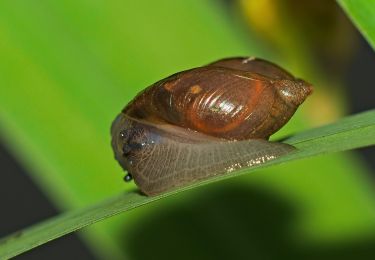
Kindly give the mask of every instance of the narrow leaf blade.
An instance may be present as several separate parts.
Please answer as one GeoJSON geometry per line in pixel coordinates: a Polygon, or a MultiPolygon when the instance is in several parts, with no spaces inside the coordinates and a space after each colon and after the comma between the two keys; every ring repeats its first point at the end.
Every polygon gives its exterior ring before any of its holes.
{"type": "Polygon", "coordinates": [[[375,0],[338,0],[339,3],[361,32],[369,42],[374,49],[375,49],[375,0]]]}
{"type": "Polygon", "coordinates": [[[336,123],[303,132],[293,136],[284,140],[284,142],[295,146],[298,150],[286,156],[253,168],[233,172],[224,176],[220,176],[166,193],[153,197],[147,197],[141,194],[137,191],[132,191],[118,195],[110,199],[87,208],[82,209],[65,213],[15,233],[1,240],[0,241],[0,258],[10,258],[57,238],[115,215],[172,195],[187,190],[220,180],[229,178],[251,172],[259,168],[265,168],[277,164],[284,163],[288,161],[297,160],[307,157],[373,145],[375,144],[375,109],[355,115],[347,117],[336,123]]]}

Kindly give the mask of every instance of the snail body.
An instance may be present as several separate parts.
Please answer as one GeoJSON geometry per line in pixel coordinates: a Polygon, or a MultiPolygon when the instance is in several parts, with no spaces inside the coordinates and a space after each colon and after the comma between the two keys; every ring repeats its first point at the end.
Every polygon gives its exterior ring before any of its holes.
{"type": "Polygon", "coordinates": [[[152,85],[136,96],[123,110],[112,125],[112,144],[116,158],[123,167],[132,176],[142,192],[148,195],[154,195],[210,177],[227,173],[236,169],[260,164],[292,151],[294,147],[284,144],[267,142],[268,138],[288,121],[298,107],[312,91],[311,86],[302,80],[297,79],[278,66],[260,59],[238,58],[231,58],[218,61],[202,67],[189,70],[175,74],[152,85]]]}

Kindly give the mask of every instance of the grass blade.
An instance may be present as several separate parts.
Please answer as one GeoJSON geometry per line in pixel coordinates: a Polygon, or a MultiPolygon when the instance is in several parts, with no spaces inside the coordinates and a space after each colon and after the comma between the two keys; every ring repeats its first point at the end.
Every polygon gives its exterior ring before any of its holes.
{"type": "Polygon", "coordinates": [[[374,49],[375,49],[375,0],[337,0],[341,6],[352,20],[356,26],[362,33],[369,42],[374,49]]]}
{"type": "Polygon", "coordinates": [[[220,176],[167,193],[153,197],[147,197],[136,191],[132,191],[124,193],[90,207],[65,213],[23,230],[15,233],[5,238],[0,241],[0,258],[10,258],[57,238],[115,215],[186,190],[200,186],[254,171],[255,169],[268,167],[272,165],[283,163],[288,161],[301,159],[306,157],[341,151],[373,145],[375,144],[375,110],[365,112],[345,118],[336,123],[317,128],[300,133],[285,139],[284,142],[291,144],[298,148],[297,152],[291,154],[251,169],[247,169],[233,172],[224,176],[220,176]]]}

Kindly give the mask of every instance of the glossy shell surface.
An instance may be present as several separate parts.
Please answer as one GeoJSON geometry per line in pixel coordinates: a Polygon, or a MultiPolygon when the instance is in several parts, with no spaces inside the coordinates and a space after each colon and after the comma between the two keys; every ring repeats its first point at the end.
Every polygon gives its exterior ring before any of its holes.
{"type": "Polygon", "coordinates": [[[202,67],[178,73],[173,75],[154,84],[143,91],[122,111],[132,117],[156,122],[163,121],[210,135],[231,140],[241,140],[253,138],[261,138],[266,139],[284,125],[294,113],[298,107],[312,91],[311,85],[302,80],[293,78],[289,73],[277,66],[264,60],[244,58],[233,58],[224,60],[202,67]]]}

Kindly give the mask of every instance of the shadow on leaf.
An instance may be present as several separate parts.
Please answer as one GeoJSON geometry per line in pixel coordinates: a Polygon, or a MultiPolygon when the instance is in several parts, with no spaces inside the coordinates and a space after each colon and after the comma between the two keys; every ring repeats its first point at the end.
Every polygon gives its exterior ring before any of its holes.
{"type": "Polygon", "coordinates": [[[224,185],[224,189],[204,189],[186,203],[177,204],[142,220],[142,224],[135,227],[125,236],[127,254],[133,259],[359,259],[370,259],[375,253],[375,240],[359,241],[343,244],[320,246],[297,243],[291,236],[291,226],[298,215],[295,209],[279,196],[255,187],[232,185],[224,185]]]}

